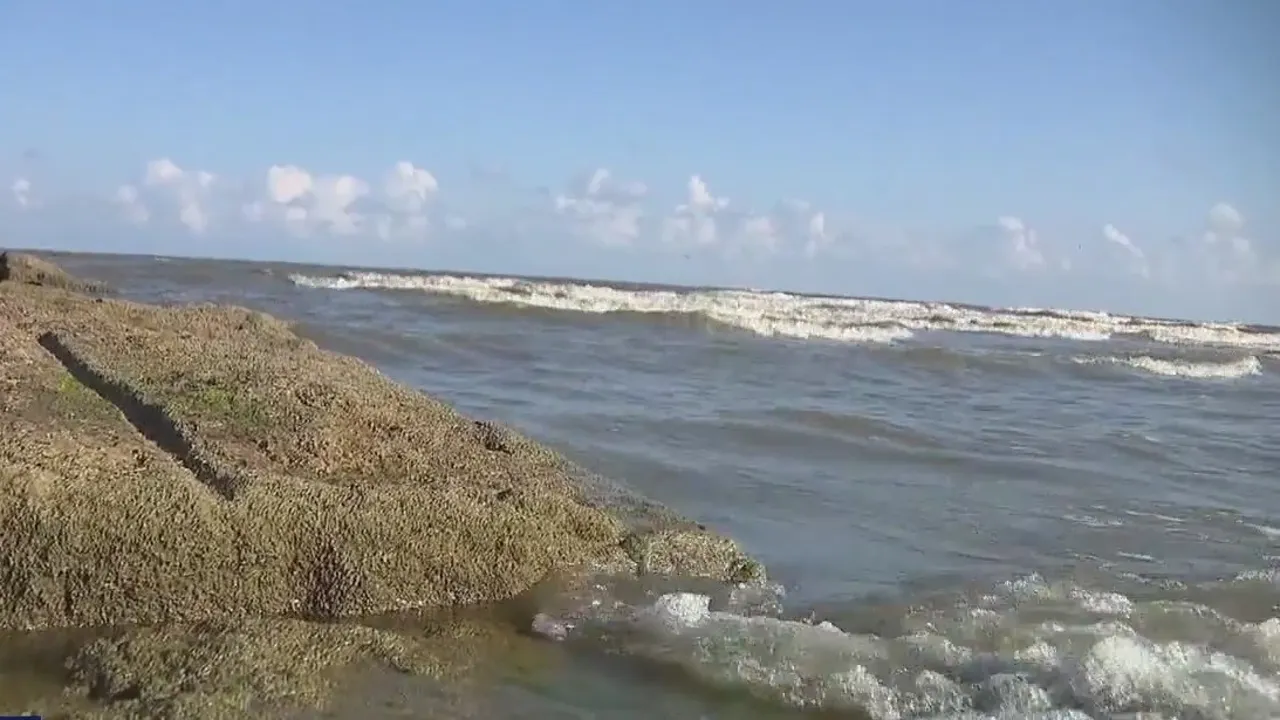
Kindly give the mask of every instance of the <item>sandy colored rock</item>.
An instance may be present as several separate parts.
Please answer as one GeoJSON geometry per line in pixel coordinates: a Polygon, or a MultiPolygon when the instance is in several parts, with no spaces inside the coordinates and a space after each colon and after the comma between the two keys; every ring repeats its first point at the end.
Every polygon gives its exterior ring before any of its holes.
{"type": "Polygon", "coordinates": [[[0,253],[0,283],[4,281],[63,289],[81,292],[102,292],[108,289],[104,284],[77,278],[67,273],[55,264],[31,254],[8,251],[0,253]]]}
{"type": "Polygon", "coordinates": [[[24,692],[5,694],[4,667],[0,664],[0,701],[3,707],[69,720],[204,720],[251,717],[292,718],[336,709],[339,717],[361,717],[332,707],[335,701],[350,704],[365,698],[363,684],[407,683],[422,699],[441,698],[433,704],[449,709],[451,716],[475,707],[484,692],[477,684],[488,668],[520,666],[531,643],[492,623],[463,619],[443,623],[429,622],[385,628],[349,624],[322,624],[282,618],[172,625],[116,631],[86,641],[45,633],[30,636],[24,646],[8,651],[7,657],[41,666],[15,679],[24,692]]]}
{"type": "MultiPolygon", "coordinates": [[[[5,254],[0,264],[0,548],[0,710],[27,709],[65,718],[167,718],[312,717],[294,711],[326,705],[337,691],[362,717],[377,697],[341,692],[353,683],[394,685],[420,677],[456,681],[482,657],[519,658],[517,627],[528,627],[522,600],[504,605],[483,622],[454,618],[452,607],[512,599],[550,575],[575,576],[588,569],[638,574],[679,573],[723,580],[747,580],[763,572],[732,543],[498,425],[473,421],[415,390],[393,383],[364,362],[324,352],[271,317],[233,307],[162,308],[79,294],[95,288],[32,256],[5,254]],[[407,610],[409,620],[389,626],[368,616],[407,610]]],[[[467,702],[412,712],[426,717],[486,717],[467,702]]]]}
{"type": "Polygon", "coordinates": [[[0,529],[0,628],[26,628],[194,622],[256,616],[345,617],[421,608],[494,602],[513,597],[552,573],[593,568],[630,572],[677,572],[726,580],[749,579],[762,571],[732,543],[571,464],[555,453],[499,426],[474,421],[419,392],[393,382],[362,361],[322,351],[274,318],[240,308],[204,306],[166,308],[90,297],[45,286],[0,281],[0,529]]]}

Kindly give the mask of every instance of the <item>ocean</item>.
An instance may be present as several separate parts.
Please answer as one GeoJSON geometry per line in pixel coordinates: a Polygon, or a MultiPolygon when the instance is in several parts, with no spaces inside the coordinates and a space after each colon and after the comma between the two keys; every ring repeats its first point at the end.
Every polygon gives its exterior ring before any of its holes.
{"type": "MultiPolygon", "coordinates": [[[[578,462],[737,539],[769,568],[771,585],[725,589],[597,586],[549,599],[531,624],[520,671],[497,669],[470,702],[470,718],[555,718],[1280,718],[1280,328],[1193,322],[1052,309],[994,309],[957,304],[478,275],[128,256],[62,255],[55,259],[73,274],[109,281],[127,298],[160,303],[212,302],[241,304],[297,322],[299,332],[327,348],[354,355],[478,418],[506,423],[578,462]]],[[[409,717],[439,694],[421,679],[383,680],[365,717],[409,717]]]]}

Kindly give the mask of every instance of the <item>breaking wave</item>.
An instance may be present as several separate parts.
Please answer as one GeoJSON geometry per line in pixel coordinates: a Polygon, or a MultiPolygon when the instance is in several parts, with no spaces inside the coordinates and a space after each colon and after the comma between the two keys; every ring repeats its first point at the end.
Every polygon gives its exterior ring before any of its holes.
{"type": "Polygon", "coordinates": [[[619,287],[562,281],[438,274],[394,274],[370,272],[352,272],[331,276],[289,275],[290,280],[297,286],[335,290],[364,289],[407,290],[460,298],[480,303],[569,312],[696,315],[718,323],[765,336],[866,343],[890,343],[931,331],[973,332],[1013,336],[1098,341],[1126,337],[1177,345],[1204,345],[1263,352],[1280,352],[1280,330],[1229,323],[1195,323],[1139,318],[1100,312],[1047,310],[1035,308],[986,309],[956,304],[797,295],[780,292],[619,287]]]}
{"type": "Polygon", "coordinates": [[[1199,362],[1175,359],[1163,359],[1144,355],[1128,357],[1077,357],[1072,359],[1074,363],[1087,365],[1106,364],[1123,366],[1154,375],[1199,379],[1235,379],[1262,374],[1262,363],[1258,357],[1248,356],[1233,360],[1199,362]]]}
{"type": "MultiPolygon", "coordinates": [[[[645,599],[621,600],[615,588],[600,583],[577,596],[574,604],[535,616],[532,629],[536,635],[581,646],[586,651],[617,653],[680,672],[694,681],[793,708],[843,712],[884,720],[915,718],[1067,718],[1114,717],[1226,719],[1259,719],[1280,717],[1280,618],[1235,619],[1205,604],[1178,597],[1146,600],[1033,575],[1002,583],[984,593],[956,593],[874,608],[846,613],[846,617],[786,619],[780,614],[780,588],[740,586],[721,598],[694,592],[652,592],[645,599]]],[[[1278,598],[1266,578],[1238,578],[1231,584],[1252,583],[1267,603],[1278,598]]]]}

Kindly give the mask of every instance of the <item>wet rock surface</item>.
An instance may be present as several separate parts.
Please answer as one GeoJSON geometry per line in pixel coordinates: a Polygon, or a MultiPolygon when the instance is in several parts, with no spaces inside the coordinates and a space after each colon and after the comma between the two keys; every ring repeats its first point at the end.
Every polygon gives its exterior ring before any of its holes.
{"type": "Polygon", "coordinates": [[[763,572],[737,545],[572,464],[554,452],[500,426],[468,419],[445,404],[390,380],[364,362],[321,350],[274,318],[242,308],[199,306],[165,308],[85,295],[101,285],[73,278],[40,258],[6,252],[0,259],[0,618],[0,629],[21,633],[58,628],[129,628],[69,650],[60,663],[72,692],[43,709],[148,717],[238,717],[253,703],[310,705],[321,701],[332,668],[371,663],[411,673],[439,673],[441,637],[457,639],[454,631],[408,634],[337,621],[382,613],[502,603],[554,574],[594,571],[686,574],[722,580],[746,580],[763,572]]]}
{"type": "Polygon", "coordinates": [[[57,288],[79,292],[100,293],[110,291],[105,284],[77,278],[67,273],[55,264],[32,254],[11,252],[0,252],[0,282],[7,282],[57,288]]]}

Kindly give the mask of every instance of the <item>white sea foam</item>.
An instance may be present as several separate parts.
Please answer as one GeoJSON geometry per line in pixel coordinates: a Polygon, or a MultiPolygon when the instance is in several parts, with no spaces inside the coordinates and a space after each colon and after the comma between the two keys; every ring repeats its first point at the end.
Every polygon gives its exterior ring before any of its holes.
{"type": "Polygon", "coordinates": [[[1170,524],[1179,525],[1185,523],[1185,519],[1148,511],[1126,510],[1123,513],[1132,517],[1145,518],[1157,520],[1170,524]]]}
{"type": "Polygon", "coordinates": [[[1120,558],[1150,563],[1155,563],[1160,562],[1157,558],[1149,554],[1120,551],[1116,551],[1115,555],[1120,558]]]}
{"type": "Polygon", "coordinates": [[[1260,360],[1254,356],[1248,356],[1232,360],[1212,361],[1197,361],[1155,358],[1148,356],[1119,357],[1109,356],[1101,357],[1086,356],[1073,358],[1077,364],[1106,364],[1121,365],[1146,373],[1168,377],[1178,377],[1198,379],[1236,379],[1261,374],[1262,368],[1260,360]]]}
{"type": "Polygon", "coordinates": [[[355,272],[332,276],[291,275],[290,280],[299,286],[339,290],[360,288],[406,290],[464,298],[475,302],[585,313],[691,314],[766,336],[857,342],[887,343],[911,337],[914,333],[932,331],[978,332],[1018,336],[1100,341],[1119,335],[1138,336],[1174,345],[1206,345],[1265,351],[1280,351],[1280,334],[1248,332],[1239,325],[1219,323],[1188,325],[1088,311],[1063,311],[1026,308],[982,310],[947,304],[796,295],[787,293],[738,290],[694,290],[624,289],[583,283],[432,274],[419,275],[355,272]]]}
{"type": "Polygon", "coordinates": [[[1252,523],[1245,523],[1246,526],[1272,539],[1280,540],[1280,527],[1276,527],[1268,525],[1252,523]]]}
{"type": "Polygon", "coordinates": [[[1124,525],[1123,521],[1112,518],[1099,518],[1094,515],[1070,513],[1063,516],[1063,519],[1086,527],[1095,528],[1106,528],[1119,527],[1124,525]]]}
{"type": "Polygon", "coordinates": [[[976,603],[929,609],[903,607],[899,632],[882,635],[848,632],[832,622],[812,623],[713,607],[710,596],[686,592],[670,592],[621,611],[616,604],[595,616],[598,602],[569,622],[541,616],[533,629],[556,639],[608,645],[611,650],[679,669],[710,685],[743,691],[792,707],[858,712],[882,720],[914,718],[991,718],[1186,717],[1248,720],[1280,717],[1280,618],[1257,623],[1239,622],[1194,603],[1137,602],[1122,594],[1048,582],[1034,575],[999,585],[976,603]]]}

